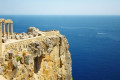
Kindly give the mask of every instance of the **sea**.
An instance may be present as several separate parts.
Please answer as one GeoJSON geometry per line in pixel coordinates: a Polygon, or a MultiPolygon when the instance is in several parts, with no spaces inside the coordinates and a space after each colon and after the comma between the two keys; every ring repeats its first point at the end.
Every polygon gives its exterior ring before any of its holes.
{"type": "Polygon", "coordinates": [[[13,27],[14,32],[19,33],[23,32],[27,32],[27,29],[30,27],[34,27],[38,28],[42,31],[53,30],[59,30],[62,35],[65,35],[68,40],[69,44],[69,49],[71,54],[72,60],[72,72],[73,80],[120,80],[120,16],[115,16],[97,15],[93,16],[85,15],[0,15],[0,18],[11,19],[13,20],[13,27]]]}

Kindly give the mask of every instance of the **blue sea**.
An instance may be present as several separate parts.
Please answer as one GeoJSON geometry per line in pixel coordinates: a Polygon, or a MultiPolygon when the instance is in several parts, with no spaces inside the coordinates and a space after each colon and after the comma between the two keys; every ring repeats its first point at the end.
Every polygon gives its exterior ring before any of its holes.
{"type": "Polygon", "coordinates": [[[70,49],[69,47],[69,49],[71,53],[72,61],[72,72],[74,80],[120,80],[120,16],[64,16],[66,15],[62,16],[42,15],[0,15],[0,18],[11,19],[14,21],[14,25],[13,23],[14,28],[14,32],[26,32],[27,30],[30,26],[34,26],[38,28],[43,31],[50,30],[59,30],[62,35],[65,35],[69,42],[70,49]]]}

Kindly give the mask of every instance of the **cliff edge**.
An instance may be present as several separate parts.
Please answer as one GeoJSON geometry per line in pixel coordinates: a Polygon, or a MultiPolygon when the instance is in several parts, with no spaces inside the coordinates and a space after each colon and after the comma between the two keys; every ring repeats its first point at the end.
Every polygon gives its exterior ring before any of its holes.
{"type": "Polygon", "coordinates": [[[66,37],[60,34],[59,31],[54,30],[50,31],[38,31],[40,30],[34,27],[30,27],[27,32],[28,33],[13,33],[13,36],[12,36],[8,39],[3,38],[2,41],[2,54],[0,57],[0,75],[3,77],[7,80],[72,80],[72,75],[71,60],[71,56],[69,50],[69,45],[67,40],[66,37]]]}

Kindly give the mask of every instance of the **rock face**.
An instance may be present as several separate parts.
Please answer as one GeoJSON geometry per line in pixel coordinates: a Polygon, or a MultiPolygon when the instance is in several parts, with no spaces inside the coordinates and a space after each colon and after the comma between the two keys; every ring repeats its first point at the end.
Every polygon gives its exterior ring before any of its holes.
{"type": "Polygon", "coordinates": [[[71,60],[71,56],[69,51],[69,47],[67,39],[57,31],[42,32],[35,28],[32,27],[28,29],[28,34],[32,35],[35,34],[41,33],[45,35],[46,36],[37,36],[36,38],[34,37],[30,39],[26,39],[19,42],[19,41],[15,43],[9,43],[4,46],[3,54],[1,59],[0,60],[4,60],[1,62],[0,69],[0,74],[6,78],[8,80],[72,80],[72,75],[71,60]]]}

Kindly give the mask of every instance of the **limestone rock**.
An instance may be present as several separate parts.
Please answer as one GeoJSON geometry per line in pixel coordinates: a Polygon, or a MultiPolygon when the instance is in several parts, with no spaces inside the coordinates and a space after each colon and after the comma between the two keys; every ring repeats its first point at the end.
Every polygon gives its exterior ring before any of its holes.
{"type": "Polygon", "coordinates": [[[24,64],[24,57],[21,57],[20,62],[22,64],[24,64]]]}
{"type": "Polygon", "coordinates": [[[12,70],[11,77],[16,77],[16,75],[18,71],[18,64],[15,58],[14,60],[13,58],[11,66],[13,66],[12,70]]]}
{"type": "Polygon", "coordinates": [[[49,37],[45,39],[44,38],[43,43],[46,45],[48,54],[53,50],[53,47],[57,45],[57,42],[54,40],[59,38],[58,37],[49,37]]]}
{"type": "Polygon", "coordinates": [[[43,47],[42,47],[41,43],[36,41],[36,42],[29,44],[28,48],[28,52],[32,54],[34,57],[38,57],[36,56],[40,57],[41,56],[43,51],[43,47]]]}
{"type": "Polygon", "coordinates": [[[34,35],[29,35],[29,38],[32,38],[33,36],[34,35]]]}
{"type": "Polygon", "coordinates": [[[1,75],[3,71],[3,67],[1,65],[0,67],[0,75],[1,75]]]}
{"type": "Polygon", "coordinates": [[[26,36],[27,34],[23,32],[22,35],[22,36],[26,36]]]}
{"type": "Polygon", "coordinates": [[[39,29],[38,29],[34,27],[30,27],[27,31],[28,34],[34,34],[39,32],[39,29]]]}
{"type": "Polygon", "coordinates": [[[19,40],[20,38],[20,36],[19,35],[15,35],[15,39],[19,40]]]}
{"type": "Polygon", "coordinates": [[[25,33],[14,33],[13,36],[13,41],[12,43],[12,39],[10,43],[6,42],[3,47],[3,53],[2,58],[0,58],[1,61],[0,62],[1,63],[0,70],[0,74],[1,74],[8,80],[72,80],[72,69],[71,64],[72,66],[71,56],[69,50],[69,45],[67,40],[66,37],[60,34],[59,31],[46,31],[42,32],[37,29],[38,28],[30,27],[27,32],[27,34],[25,33]]]}
{"type": "Polygon", "coordinates": [[[0,64],[4,63],[4,59],[1,55],[0,58],[0,64]]]}
{"type": "Polygon", "coordinates": [[[25,64],[29,65],[29,64],[33,62],[33,56],[29,55],[25,55],[27,56],[24,56],[24,60],[25,64]]]}
{"type": "Polygon", "coordinates": [[[15,39],[15,35],[14,33],[11,37],[11,39],[15,39]]]}
{"type": "Polygon", "coordinates": [[[8,80],[6,79],[1,75],[0,74],[0,79],[3,80],[8,80]]]}
{"type": "Polygon", "coordinates": [[[41,33],[43,32],[39,31],[40,30],[34,27],[30,27],[27,31],[28,36],[29,35],[33,35],[33,37],[40,36],[43,34],[41,33]]]}
{"type": "Polygon", "coordinates": [[[5,43],[7,40],[7,38],[5,37],[2,38],[2,43],[5,43]]]}
{"type": "Polygon", "coordinates": [[[7,53],[3,54],[5,55],[5,61],[8,61],[9,59],[9,54],[7,53]]]}

